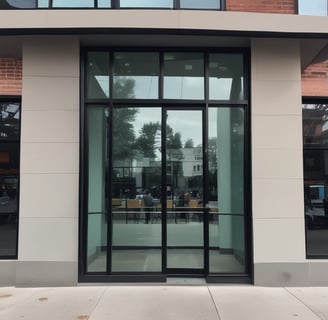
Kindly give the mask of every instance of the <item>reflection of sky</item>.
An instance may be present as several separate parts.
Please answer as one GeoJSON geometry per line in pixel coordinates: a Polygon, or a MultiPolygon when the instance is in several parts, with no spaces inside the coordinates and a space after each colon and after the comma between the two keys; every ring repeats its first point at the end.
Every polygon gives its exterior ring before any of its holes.
{"type": "Polygon", "coordinates": [[[138,114],[137,112],[134,124],[134,131],[137,138],[140,134],[140,131],[145,123],[146,124],[147,124],[151,122],[157,122],[161,123],[161,108],[137,108],[138,110],[138,114]]]}
{"type": "Polygon", "coordinates": [[[118,76],[114,76],[114,83],[115,83],[116,78],[124,80],[133,80],[134,82],[133,93],[134,98],[139,99],[158,99],[158,93],[159,89],[158,84],[158,76],[126,76],[122,77],[118,76]]]}
{"type": "Polygon", "coordinates": [[[306,15],[325,16],[327,15],[327,0],[299,0],[299,14],[306,15]]]}
{"type": "Polygon", "coordinates": [[[167,75],[164,79],[164,98],[169,99],[204,99],[204,77],[172,77],[173,76],[167,77],[167,75]]]}
{"type": "MultiPolygon", "coordinates": [[[[183,146],[187,140],[192,139],[195,146],[202,144],[202,112],[198,110],[193,111],[188,110],[184,111],[168,111],[167,124],[172,127],[174,133],[180,132],[183,146]]],[[[136,137],[140,136],[140,131],[145,123],[154,122],[161,122],[161,108],[138,108],[139,112],[137,113],[136,118],[134,124],[134,129],[136,137]]]]}
{"type": "Polygon", "coordinates": [[[183,146],[187,140],[192,139],[195,146],[202,144],[202,112],[198,110],[192,111],[168,111],[167,124],[172,127],[174,133],[179,132],[181,133],[182,142],[183,146]]]}

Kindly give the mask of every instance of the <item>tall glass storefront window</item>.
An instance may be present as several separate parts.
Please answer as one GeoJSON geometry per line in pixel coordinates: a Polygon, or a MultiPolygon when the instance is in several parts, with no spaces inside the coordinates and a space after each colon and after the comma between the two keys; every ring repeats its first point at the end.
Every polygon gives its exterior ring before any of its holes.
{"type": "Polygon", "coordinates": [[[18,221],[19,177],[19,161],[20,139],[20,103],[16,102],[0,102],[0,188],[0,258],[8,259],[17,257],[17,243],[18,221]]]}
{"type": "Polygon", "coordinates": [[[87,270],[90,272],[102,272],[106,271],[107,261],[106,257],[107,241],[108,206],[107,208],[108,190],[106,176],[109,169],[108,156],[108,131],[109,133],[108,122],[109,112],[105,105],[89,105],[86,110],[87,121],[86,130],[87,165],[87,179],[88,183],[87,198],[87,253],[87,270]]]}
{"type": "Polygon", "coordinates": [[[84,183],[82,222],[83,226],[83,276],[131,277],[162,277],[168,275],[200,275],[212,277],[228,274],[247,276],[249,269],[249,238],[246,232],[247,211],[245,187],[249,182],[248,172],[245,168],[247,107],[243,52],[172,51],[166,50],[160,51],[86,51],[83,56],[85,69],[84,90],[84,154],[82,168],[84,183]],[[218,77],[225,81],[217,81],[218,77]]]}
{"type": "Polygon", "coordinates": [[[161,108],[126,107],[118,108],[114,107],[113,112],[113,135],[112,160],[112,272],[140,272],[161,271],[161,230],[162,214],[160,204],[162,180],[161,182],[161,164],[161,108]]]}
{"type": "Polygon", "coordinates": [[[209,195],[209,227],[210,247],[209,258],[210,272],[239,272],[241,273],[245,271],[245,241],[244,222],[245,224],[244,201],[244,140],[245,136],[244,129],[244,109],[236,107],[214,107],[209,109],[208,125],[209,133],[208,147],[209,171],[209,183],[207,191],[209,195]]]}
{"type": "Polygon", "coordinates": [[[308,258],[328,258],[328,164],[328,104],[303,104],[303,146],[304,186],[304,204],[306,228],[306,246],[308,258]]]}

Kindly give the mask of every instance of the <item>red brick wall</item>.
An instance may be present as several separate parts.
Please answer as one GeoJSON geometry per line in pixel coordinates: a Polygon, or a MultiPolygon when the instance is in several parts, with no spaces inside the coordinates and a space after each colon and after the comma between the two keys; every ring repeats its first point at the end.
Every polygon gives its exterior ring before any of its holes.
{"type": "Polygon", "coordinates": [[[257,12],[264,13],[275,13],[292,14],[296,13],[296,7],[295,0],[226,0],[226,10],[229,11],[257,12]]]}
{"type": "Polygon", "coordinates": [[[302,96],[328,96],[328,59],[324,62],[310,65],[305,70],[302,75],[302,96]]]}
{"type": "Polygon", "coordinates": [[[0,57],[0,95],[22,95],[22,60],[8,57],[0,57]]]}

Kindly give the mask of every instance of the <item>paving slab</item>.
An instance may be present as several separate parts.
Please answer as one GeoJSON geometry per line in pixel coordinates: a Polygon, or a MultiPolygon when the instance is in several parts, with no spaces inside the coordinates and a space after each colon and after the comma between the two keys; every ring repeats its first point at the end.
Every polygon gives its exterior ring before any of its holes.
{"type": "Polygon", "coordinates": [[[129,287],[126,286],[108,287],[96,309],[89,320],[104,320],[108,319],[123,320],[131,319],[136,320],[216,320],[221,319],[219,318],[207,287],[205,286],[133,286],[129,287]]]}
{"type": "MultiPolygon", "coordinates": [[[[7,298],[0,310],[0,319],[7,320],[70,320],[74,319],[85,320],[89,319],[91,315],[98,303],[106,288],[102,287],[93,288],[89,287],[85,288],[75,287],[73,288],[45,288],[37,290],[24,288],[25,289],[13,289],[12,292],[12,296],[7,298]]],[[[6,290],[0,292],[11,292],[6,290]]]]}
{"type": "Polygon", "coordinates": [[[296,297],[303,303],[311,309],[319,318],[324,320],[328,319],[328,287],[303,287],[301,288],[287,288],[288,291],[296,297]]]}
{"type": "Polygon", "coordinates": [[[246,319],[259,320],[286,320],[291,319],[296,320],[320,320],[320,318],[310,309],[299,300],[283,288],[272,288],[248,286],[208,286],[219,313],[222,320],[242,320],[246,319]]]}

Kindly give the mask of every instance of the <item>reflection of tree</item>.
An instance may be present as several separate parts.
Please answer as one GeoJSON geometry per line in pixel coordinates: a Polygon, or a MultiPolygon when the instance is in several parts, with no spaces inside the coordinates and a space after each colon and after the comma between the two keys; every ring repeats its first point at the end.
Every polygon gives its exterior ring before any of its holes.
{"type": "Polygon", "coordinates": [[[184,148],[193,148],[194,147],[194,143],[192,139],[188,139],[188,141],[187,139],[184,145],[184,148]]]}
{"type": "Polygon", "coordinates": [[[217,196],[217,170],[218,166],[217,159],[217,137],[213,137],[208,139],[208,151],[209,171],[209,178],[210,196],[210,200],[215,200],[217,196]]]}
{"type": "Polygon", "coordinates": [[[123,109],[114,108],[113,111],[113,160],[132,160],[135,154],[135,142],[134,123],[136,115],[138,111],[136,108],[121,108],[123,109]]]}
{"type": "Polygon", "coordinates": [[[208,154],[209,166],[209,170],[212,171],[217,169],[217,138],[215,137],[211,137],[213,138],[209,138],[208,143],[208,154]]]}
{"type": "Polygon", "coordinates": [[[159,122],[151,122],[144,124],[141,130],[140,129],[140,133],[139,137],[136,139],[136,149],[140,151],[143,155],[145,157],[152,158],[156,158],[156,150],[159,149],[158,143],[160,143],[161,142],[156,140],[156,137],[161,127],[159,122]]]}
{"type": "Polygon", "coordinates": [[[18,103],[1,103],[0,106],[0,137],[3,138],[13,138],[18,139],[19,137],[19,130],[20,126],[19,121],[20,108],[18,103]]]}
{"type": "Polygon", "coordinates": [[[182,147],[181,134],[182,133],[178,132],[174,133],[172,128],[168,124],[166,127],[166,155],[168,162],[167,164],[168,170],[171,174],[171,183],[173,188],[178,186],[178,177],[183,175],[183,169],[181,160],[183,159],[182,147]]]}
{"type": "MultiPolygon", "coordinates": [[[[136,115],[138,111],[136,108],[113,108],[113,160],[132,160],[135,154],[135,142],[134,123],[136,115]]],[[[116,76],[113,87],[114,96],[117,98],[134,98],[134,91],[135,81],[129,78],[116,76]]]]}
{"type": "Polygon", "coordinates": [[[130,99],[135,98],[134,93],[135,81],[126,77],[119,76],[115,76],[114,84],[113,85],[113,89],[114,97],[117,98],[121,98],[130,99]]]}
{"type": "Polygon", "coordinates": [[[326,141],[321,141],[324,139],[326,140],[328,135],[327,133],[328,128],[325,126],[328,120],[328,104],[317,104],[315,105],[310,105],[310,107],[305,106],[303,109],[303,128],[304,144],[311,144],[326,143],[326,141]]]}

